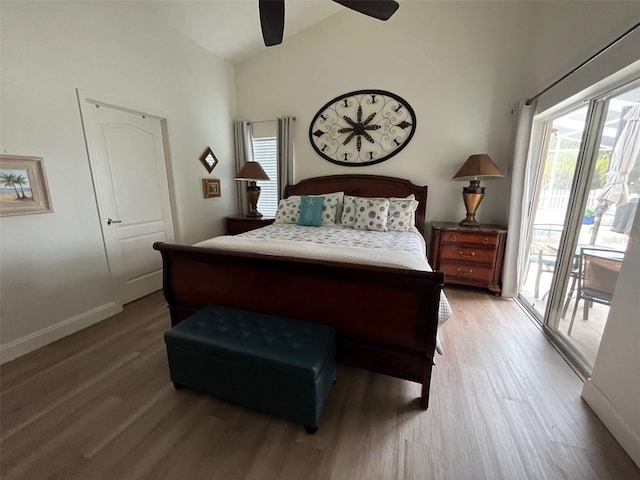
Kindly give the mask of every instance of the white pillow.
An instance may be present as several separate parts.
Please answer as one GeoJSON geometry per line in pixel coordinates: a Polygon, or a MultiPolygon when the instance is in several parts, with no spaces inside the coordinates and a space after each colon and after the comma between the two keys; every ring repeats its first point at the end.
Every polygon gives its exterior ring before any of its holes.
{"type": "Polygon", "coordinates": [[[408,231],[411,227],[415,225],[415,213],[419,202],[414,199],[390,199],[389,210],[387,220],[387,229],[393,231],[408,231]]]}
{"type": "Polygon", "coordinates": [[[385,198],[381,199],[369,198],[355,198],[356,212],[356,217],[353,229],[364,230],[387,231],[387,219],[389,207],[389,200],[385,198]]]}
{"type": "MultiPolygon", "coordinates": [[[[297,224],[299,219],[300,213],[301,196],[294,195],[284,199],[280,200],[274,223],[290,223],[297,224]]],[[[318,195],[308,195],[312,197],[320,196],[324,197],[321,220],[321,225],[335,225],[338,205],[344,195],[344,192],[334,192],[334,193],[318,195]]]]}
{"type": "Polygon", "coordinates": [[[274,223],[284,223],[297,224],[300,214],[301,196],[292,196],[285,199],[280,200],[274,223]]]}
{"type": "Polygon", "coordinates": [[[323,204],[321,220],[321,226],[326,225],[335,225],[337,221],[337,213],[339,205],[342,201],[345,192],[333,192],[335,193],[321,194],[325,199],[323,204]]]}
{"type": "MultiPolygon", "coordinates": [[[[415,212],[419,203],[415,199],[415,194],[410,194],[409,196],[401,198],[399,197],[392,197],[388,199],[390,203],[387,221],[387,230],[407,230],[415,225],[415,212]],[[405,209],[400,205],[405,205],[407,200],[416,202],[410,204],[407,208],[412,209],[410,214],[404,211],[405,209]],[[409,226],[404,227],[407,218],[409,218],[409,226]],[[400,221],[396,212],[399,212],[402,216],[400,221]],[[400,224],[404,225],[401,228],[400,224]]],[[[366,199],[366,197],[358,197],[348,195],[344,195],[343,208],[340,218],[340,223],[345,226],[353,228],[356,220],[356,210],[355,199],[362,198],[366,199]]]]}
{"type": "Polygon", "coordinates": [[[341,211],[340,223],[345,226],[353,228],[356,220],[356,207],[355,200],[360,197],[344,195],[342,213],[341,211]]]}

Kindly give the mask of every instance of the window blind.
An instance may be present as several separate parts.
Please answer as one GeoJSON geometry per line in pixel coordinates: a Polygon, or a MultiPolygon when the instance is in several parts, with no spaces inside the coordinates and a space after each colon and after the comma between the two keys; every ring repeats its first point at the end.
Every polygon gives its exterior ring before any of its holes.
{"type": "Polygon", "coordinates": [[[258,211],[267,217],[275,217],[278,205],[278,186],[277,145],[275,137],[253,138],[254,160],[260,163],[265,172],[269,177],[270,181],[258,181],[257,184],[261,189],[258,205],[258,211]]]}

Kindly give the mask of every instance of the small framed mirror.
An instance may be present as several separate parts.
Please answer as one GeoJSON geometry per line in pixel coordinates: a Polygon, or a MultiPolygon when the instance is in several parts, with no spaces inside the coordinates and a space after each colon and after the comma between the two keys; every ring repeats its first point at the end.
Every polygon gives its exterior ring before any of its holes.
{"type": "Polygon", "coordinates": [[[205,167],[210,174],[217,165],[218,161],[210,147],[207,147],[200,156],[199,158],[202,163],[205,167]]]}

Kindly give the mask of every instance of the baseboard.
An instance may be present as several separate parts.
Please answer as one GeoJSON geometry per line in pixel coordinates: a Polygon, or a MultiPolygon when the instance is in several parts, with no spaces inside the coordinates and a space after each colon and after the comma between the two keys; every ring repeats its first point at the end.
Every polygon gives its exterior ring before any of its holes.
{"type": "Polygon", "coordinates": [[[6,343],[0,346],[0,365],[26,354],[30,352],[92,325],[121,312],[123,310],[121,305],[114,302],[110,302],[70,318],[64,320],[58,323],[18,339],[6,343]]]}
{"type": "Polygon", "coordinates": [[[583,386],[582,397],[588,404],[616,439],[638,467],[640,467],[640,433],[631,428],[615,407],[604,394],[588,379],[583,386]]]}

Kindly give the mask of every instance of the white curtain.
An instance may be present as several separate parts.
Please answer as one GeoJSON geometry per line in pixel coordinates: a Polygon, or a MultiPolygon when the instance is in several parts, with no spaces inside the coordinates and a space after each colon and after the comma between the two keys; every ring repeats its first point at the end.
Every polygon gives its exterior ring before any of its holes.
{"type": "Polygon", "coordinates": [[[278,166],[278,189],[279,199],[284,198],[284,189],[286,185],[295,183],[295,175],[294,166],[295,162],[294,139],[294,130],[295,117],[277,117],[277,144],[278,166]]]}
{"type": "Polygon", "coordinates": [[[536,109],[536,101],[527,106],[524,100],[515,105],[512,111],[514,120],[513,157],[510,174],[511,179],[509,199],[508,228],[502,276],[502,297],[513,297],[517,296],[519,289],[520,272],[525,248],[525,234],[527,226],[523,221],[527,218],[525,210],[528,206],[527,198],[531,192],[527,192],[526,183],[527,162],[534,114],[536,109]]]}
{"type": "MultiPolygon", "coordinates": [[[[251,123],[245,121],[239,120],[234,122],[235,161],[235,172],[238,173],[246,161],[253,161],[253,127],[251,123]]],[[[236,181],[237,193],[237,204],[239,213],[244,214],[247,210],[247,200],[246,196],[245,185],[243,181],[236,181]]]]}

